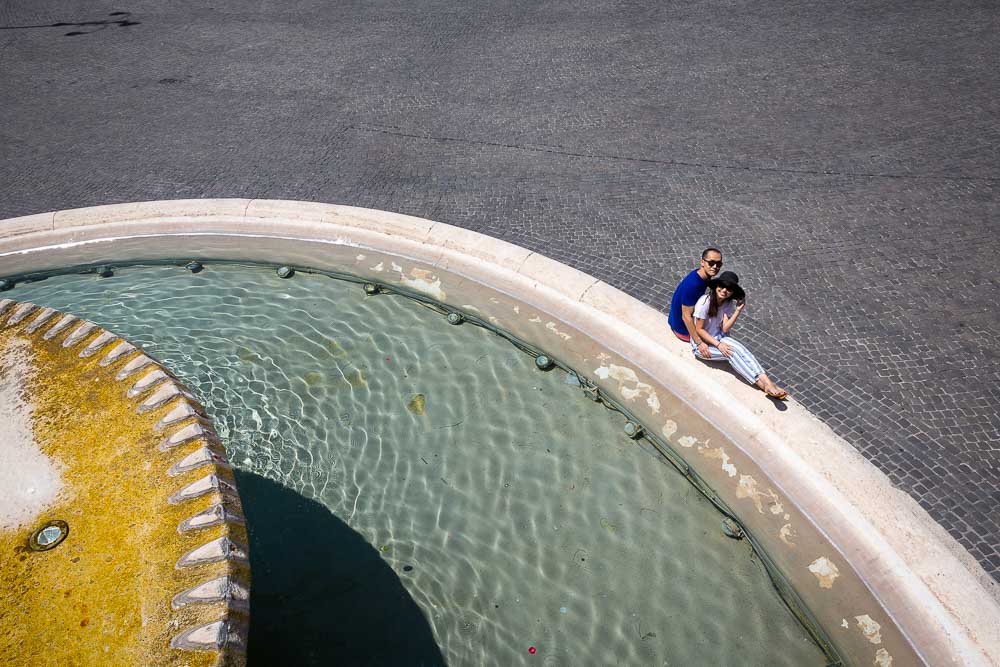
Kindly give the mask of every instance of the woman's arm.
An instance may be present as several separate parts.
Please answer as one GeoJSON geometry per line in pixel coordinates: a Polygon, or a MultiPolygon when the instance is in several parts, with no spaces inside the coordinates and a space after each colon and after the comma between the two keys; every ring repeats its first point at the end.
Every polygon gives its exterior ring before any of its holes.
{"type": "Polygon", "coordinates": [[[737,304],[731,316],[727,317],[724,316],[721,327],[723,333],[728,334],[733,325],[734,325],[745,307],[745,301],[737,304]]]}
{"type": "Polygon", "coordinates": [[[706,320],[699,318],[694,318],[695,326],[700,340],[709,345],[719,347],[719,341],[709,334],[705,328],[704,328],[706,320]]]}
{"type": "MultiPolygon", "coordinates": [[[[719,341],[710,335],[704,328],[705,320],[696,317],[695,322],[699,335],[702,341],[707,344],[716,347],[726,358],[731,357],[732,353],[732,348],[727,343],[719,341]]],[[[710,355],[703,354],[699,348],[699,353],[704,359],[709,359],[710,355]]]]}

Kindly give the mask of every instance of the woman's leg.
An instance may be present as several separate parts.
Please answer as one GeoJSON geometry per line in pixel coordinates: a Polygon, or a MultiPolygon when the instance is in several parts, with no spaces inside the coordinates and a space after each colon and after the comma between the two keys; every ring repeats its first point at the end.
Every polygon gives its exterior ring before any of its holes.
{"type": "Polygon", "coordinates": [[[764,374],[764,370],[753,355],[741,342],[734,338],[727,336],[720,338],[720,342],[729,345],[732,349],[732,355],[726,359],[734,369],[751,384],[756,384],[759,377],[764,374]]]}
{"type": "Polygon", "coordinates": [[[733,355],[727,359],[733,368],[750,383],[757,386],[770,395],[779,398],[787,397],[787,391],[779,387],[767,376],[762,367],[750,351],[740,341],[725,335],[719,342],[727,344],[732,348],[733,355]]]}
{"type": "MultiPolygon", "coordinates": [[[[704,361],[728,361],[734,370],[751,384],[756,384],[758,376],[763,373],[763,370],[750,353],[740,345],[741,352],[743,353],[737,361],[737,347],[733,344],[733,357],[728,357],[724,354],[715,346],[708,346],[710,356],[706,358],[699,353],[696,346],[692,345],[692,348],[696,357],[704,361]],[[754,373],[754,366],[744,363],[744,355],[749,357],[759,370],[754,373]]],[[[734,339],[724,338],[720,342],[729,343],[734,339]]]]}

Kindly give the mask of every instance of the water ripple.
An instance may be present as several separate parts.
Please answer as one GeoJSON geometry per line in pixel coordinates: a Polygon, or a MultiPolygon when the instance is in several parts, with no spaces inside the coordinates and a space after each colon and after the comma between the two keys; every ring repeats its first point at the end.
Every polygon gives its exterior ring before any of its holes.
{"type": "MultiPolygon", "coordinates": [[[[17,287],[14,297],[80,314],[138,343],[178,373],[208,407],[235,466],[321,503],[374,548],[424,614],[445,661],[457,665],[513,664],[746,665],[823,665],[823,656],[784,607],[746,544],[726,539],[719,530],[720,516],[678,473],[622,434],[624,418],[582,397],[560,371],[538,372],[530,359],[498,337],[471,326],[450,326],[439,314],[396,296],[366,297],[359,286],[305,273],[284,282],[262,268],[210,265],[196,276],[176,267],[124,267],[111,280],[73,274],[17,287]]],[[[297,584],[279,597],[290,615],[307,614],[315,593],[296,595],[297,584]]],[[[273,568],[255,571],[255,591],[266,591],[273,568]]],[[[367,566],[358,570],[351,586],[363,586],[367,566]]],[[[329,619],[328,635],[336,640],[338,619],[329,619]]]]}

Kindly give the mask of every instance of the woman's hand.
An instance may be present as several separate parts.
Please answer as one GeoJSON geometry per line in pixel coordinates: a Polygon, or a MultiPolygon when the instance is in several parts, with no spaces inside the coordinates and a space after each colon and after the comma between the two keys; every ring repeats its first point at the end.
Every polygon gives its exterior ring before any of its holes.
{"type": "Polygon", "coordinates": [[[720,342],[717,347],[721,353],[725,355],[728,358],[732,356],[733,352],[732,347],[728,344],[724,342],[720,342]]]}
{"type": "Polygon", "coordinates": [[[724,334],[728,334],[731,329],[739,317],[745,307],[745,301],[735,301],[735,306],[732,310],[732,314],[728,316],[723,317],[721,328],[724,334]]]}

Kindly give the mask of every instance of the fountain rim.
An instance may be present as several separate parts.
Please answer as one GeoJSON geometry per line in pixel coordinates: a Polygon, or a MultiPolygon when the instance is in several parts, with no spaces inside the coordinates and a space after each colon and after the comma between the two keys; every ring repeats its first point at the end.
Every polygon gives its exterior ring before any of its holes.
{"type": "MultiPolygon", "coordinates": [[[[818,528],[866,585],[918,655],[929,664],[1000,665],[1000,589],[969,554],[920,507],[850,445],[796,402],[780,414],[758,393],[730,377],[711,372],[691,356],[687,346],[669,335],[663,314],[598,279],[525,248],[445,223],[388,212],[340,205],[265,199],[203,199],[140,202],[55,211],[0,221],[0,277],[22,272],[6,268],[27,265],[46,256],[46,251],[96,243],[106,246],[128,238],[222,236],[348,245],[421,261],[536,305],[555,318],[586,331],[592,340],[620,353],[718,429],[759,466],[760,473],[782,491],[818,528]]],[[[195,248],[178,248],[179,257],[203,259],[195,248]]]]}

